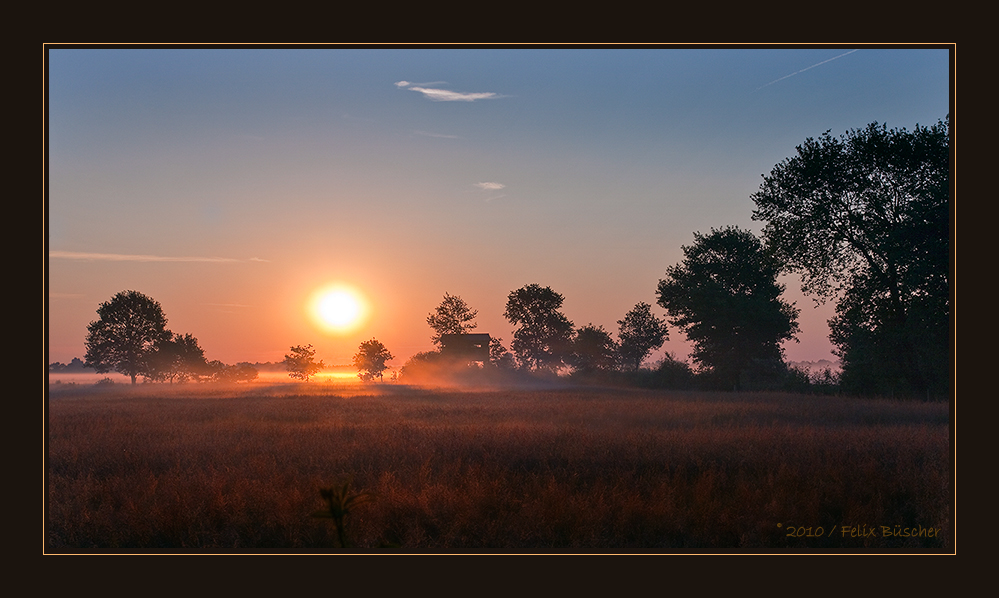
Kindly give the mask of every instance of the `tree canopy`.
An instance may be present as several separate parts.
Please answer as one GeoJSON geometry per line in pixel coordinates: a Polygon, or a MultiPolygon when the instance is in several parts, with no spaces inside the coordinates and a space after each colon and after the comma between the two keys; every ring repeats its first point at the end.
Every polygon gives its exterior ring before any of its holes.
{"type": "Polygon", "coordinates": [[[668,337],[668,331],[665,320],[659,318],[652,314],[650,305],[641,301],[619,321],[618,348],[622,362],[632,369],[638,370],[643,360],[653,351],[663,346],[668,337]]]}
{"type": "Polygon", "coordinates": [[[382,379],[383,373],[387,368],[386,362],[395,358],[382,343],[373,338],[371,340],[362,342],[359,347],[359,351],[353,357],[352,363],[359,371],[358,375],[362,380],[367,381],[377,378],[382,379]]]}
{"type": "Polygon", "coordinates": [[[100,373],[106,373],[113,370],[130,377],[132,385],[136,383],[137,377],[151,371],[151,359],[157,344],[171,339],[172,333],[166,329],[167,320],[161,306],[158,302],[139,292],[128,290],[114,295],[111,300],[101,303],[97,311],[100,319],[89,324],[85,343],[86,349],[85,364],[100,373]]]}
{"type": "Polygon", "coordinates": [[[432,343],[441,349],[441,337],[446,334],[464,334],[478,327],[473,321],[476,317],[478,312],[469,308],[468,304],[458,296],[452,296],[445,292],[443,300],[435,310],[428,315],[427,322],[434,332],[431,338],[432,343]]]}
{"type": "Polygon", "coordinates": [[[509,293],[508,299],[504,315],[509,322],[520,327],[515,331],[511,347],[521,364],[529,368],[556,371],[565,364],[565,358],[570,354],[574,325],[560,310],[564,299],[562,295],[547,287],[542,287],[537,284],[530,284],[509,293]]]}
{"type": "Polygon", "coordinates": [[[944,392],[949,387],[950,303],[949,271],[950,117],[929,127],[917,127],[911,132],[875,123],[837,138],[828,131],[818,139],[809,138],[796,148],[797,154],[776,165],[752,198],[756,205],[752,219],[765,222],[763,240],[786,271],[802,275],[802,290],[822,300],[837,297],[836,316],[830,321],[831,339],[842,362],[842,385],[848,390],[864,392],[944,392]]]}
{"type": "Polygon", "coordinates": [[[182,382],[192,379],[198,379],[202,376],[210,375],[210,369],[204,354],[204,349],[200,347],[196,338],[190,334],[175,334],[168,338],[161,339],[154,344],[154,350],[150,355],[148,360],[149,366],[143,374],[148,380],[182,382]]]}
{"type": "Polygon", "coordinates": [[[214,360],[208,363],[208,370],[212,381],[230,383],[249,382],[257,379],[259,374],[257,369],[253,364],[246,362],[241,362],[234,365],[225,364],[219,360],[214,360]]]}
{"type": "Polygon", "coordinates": [[[294,346],[290,348],[291,353],[285,355],[284,362],[290,378],[307,381],[314,376],[326,366],[322,360],[316,362],[314,358],[316,352],[312,345],[310,344],[303,346],[294,346]]]}
{"type": "Polygon", "coordinates": [[[569,361],[571,366],[578,372],[590,372],[614,369],[617,365],[618,348],[608,332],[601,326],[595,326],[591,323],[576,331],[572,344],[572,349],[569,361]]]}
{"type": "Polygon", "coordinates": [[[781,342],[795,338],[798,328],[797,321],[798,309],[779,298],[785,287],[776,281],[781,265],[764,251],[761,241],[750,232],[734,227],[726,227],[704,235],[696,232],[694,244],[682,247],[685,260],[666,269],[666,278],[659,282],[657,292],[659,305],[667,311],[671,323],[681,329],[695,346],[691,357],[704,370],[709,370],[721,387],[740,387],[740,381],[755,368],[770,367],[783,361],[781,342]]]}
{"type": "Polygon", "coordinates": [[[513,356],[502,344],[502,338],[496,337],[490,337],[489,347],[490,365],[501,369],[510,370],[515,368],[513,356]]]}

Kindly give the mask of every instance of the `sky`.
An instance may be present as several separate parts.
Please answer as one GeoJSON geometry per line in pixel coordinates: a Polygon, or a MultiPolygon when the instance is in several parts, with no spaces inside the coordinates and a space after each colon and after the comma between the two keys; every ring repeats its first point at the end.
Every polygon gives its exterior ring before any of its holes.
{"type": "MultiPolygon", "coordinates": [[[[426,318],[449,292],[478,310],[476,332],[490,333],[508,347],[515,329],[502,316],[509,293],[531,282],[564,295],[563,313],[578,327],[593,323],[616,335],[619,320],[640,301],[662,318],[655,287],[698,233],[730,225],[760,233],[764,223],[752,221],[752,195],[775,165],[794,154],[796,146],[829,130],[837,136],[875,122],[906,129],[934,124],[949,113],[949,51],[945,48],[813,47],[517,49],[173,48],[49,48],[47,58],[47,122],[48,360],[65,362],[85,356],[85,335],[100,303],[125,290],[137,290],[161,303],[172,332],[195,335],[207,358],[229,363],[281,361],[291,346],[312,344],[326,364],[347,364],[361,342],[374,337],[386,345],[398,366],[415,353],[432,349],[426,318]],[[366,316],[350,331],[318,325],[310,307],[317,291],[332,285],[346,286],[363,299],[366,316]]],[[[787,276],[785,298],[800,308],[798,341],[783,345],[790,361],[834,360],[827,323],[835,308],[800,294],[797,277],[787,276]]],[[[686,360],[691,346],[673,326],[663,351],[686,360]]]]}

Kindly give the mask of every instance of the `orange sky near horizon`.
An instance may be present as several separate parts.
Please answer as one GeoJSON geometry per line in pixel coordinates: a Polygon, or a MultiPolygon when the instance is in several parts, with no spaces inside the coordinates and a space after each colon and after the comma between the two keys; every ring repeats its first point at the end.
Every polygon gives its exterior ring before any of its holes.
{"type": "MultiPolygon", "coordinates": [[[[534,282],[564,295],[563,313],[578,327],[593,323],[616,335],[620,318],[641,301],[663,318],[655,293],[658,282],[699,232],[730,225],[760,233],[750,197],[770,170],[807,138],[881,122],[898,128],[932,124],[950,111],[950,55],[948,49],[815,47],[733,48],[423,50],[190,48],[180,49],[54,48],[47,52],[46,336],[48,362],[84,358],[86,330],[100,303],[128,289],[160,301],[172,332],[195,335],[210,361],[280,362],[291,346],[312,344],[327,364],[348,364],[362,342],[376,337],[394,356],[393,367],[432,347],[426,318],[448,292],[478,311],[476,332],[489,333],[509,348],[514,328],[502,316],[509,293],[534,282]],[[360,326],[344,331],[317,324],[311,304],[318,289],[344,283],[362,295],[367,312],[360,326]]],[[[834,301],[819,307],[800,293],[795,277],[787,277],[785,298],[801,308],[799,343],[784,344],[788,361],[834,360],[826,322],[834,313],[834,301]]],[[[668,351],[685,361],[690,348],[681,332],[671,327],[667,344],[650,361],[668,351]]]]}

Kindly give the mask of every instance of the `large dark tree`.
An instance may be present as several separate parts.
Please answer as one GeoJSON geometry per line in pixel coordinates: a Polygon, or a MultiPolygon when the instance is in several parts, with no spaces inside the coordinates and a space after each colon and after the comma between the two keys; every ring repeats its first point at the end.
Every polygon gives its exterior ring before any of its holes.
{"type": "Polygon", "coordinates": [[[477,315],[477,311],[470,309],[465,301],[458,296],[451,296],[446,292],[441,303],[427,318],[427,322],[434,332],[430,340],[440,349],[442,345],[441,336],[447,334],[465,334],[478,326],[473,321],[477,315]]]}
{"type": "Polygon", "coordinates": [[[757,207],[752,218],[766,222],[762,237],[786,271],[802,275],[802,290],[822,300],[837,297],[836,316],[830,321],[831,337],[842,363],[842,386],[851,391],[870,393],[941,393],[949,389],[950,303],[949,270],[950,118],[929,127],[917,127],[911,132],[875,123],[837,138],[828,131],[817,140],[810,138],[796,148],[798,154],[777,164],[752,198],[757,207]]]}
{"type": "Polygon", "coordinates": [[[85,343],[86,349],[85,364],[100,373],[106,373],[113,370],[130,377],[134,385],[138,376],[150,371],[150,359],[158,342],[170,340],[172,333],[166,329],[167,320],[160,304],[142,293],[130,290],[118,293],[109,301],[101,303],[97,311],[100,319],[89,324],[85,343]]]}
{"type": "Polygon", "coordinates": [[[696,232],[694,245],[682,247],[685,261],[666,269],[666,278],[660,281],[657,290],[658,304],[666,310],[672,324],[683,330],[694,346],[691,358],[721,387],[738,388],[742,380],[758,371],[779,368],[783,361],[782,342],[794,338],[798,330],[797,321],[798,309],[779,298],[785,287],[776,281],[781,266],[764,251],[761,241],[750,232],[733,227],[727,227],[704,235],[696,232]]]}
{"type": "Polygon", "coordinates": [[[572,367],[579,372],[592,372],[600,370],[607,370],[615,368],[617,364],[618,348],[608,332],[601,326],[595,326],[591,323],[577,330],[572,343],[572,349],[569,360],[572,367]]]}
{"type": "Polygon", "coordinates": [[[509,322],[520,327],[515,331],[511,347],[521,364],[529,368],[556,371],[563,366],[571,350],[571,343],[574,329],[573,324],[560,310],[565,297],[549,288],[534,284],[530,284],[510,293],[504,315],[509,322]]]}
{"type": "Polygon", "coordinates": [[[653,351],[663,346],[668,337],[668,331],[665,320],[659,318],[652,314],[650,305],[641,301],[619,321],[618,348],[623,364],[632,369],[638,370],[643,360],[653,351]]]}

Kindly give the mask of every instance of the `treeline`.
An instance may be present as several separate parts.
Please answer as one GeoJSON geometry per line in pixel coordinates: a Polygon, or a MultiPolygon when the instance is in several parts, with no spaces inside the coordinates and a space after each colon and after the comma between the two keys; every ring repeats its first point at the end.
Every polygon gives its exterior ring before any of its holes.
{"type": "MultiPolygon", "coordinates": [[[[470,355],[445,346],[448,335],[470,335],[477,313],[459,297],[445,293],[441,304],[427,316],[435,349],[412,356],[401,369],[400,379],[417,381],[448,375],[537,376],[568,375],[582,381],[627,383],[642,386],[736,390],[838,390],[849,394],[928,397],[948,395],[951,386],[950,117],[932,126],[890,130],[876,123],[836,138],[828,132],[797,147],[797,154],[775,166],[751,198],[756,206],[751,218],[765,224],[760,236],[731,225],[693,235],[693,243],[682,246],[683,261],[668,267],[655,289],[657,305],[666,311],[666,319],[654,315],[649,303],[640,302],[619,321],[616,339],[600,325],[577,326],[560,311],[565,297],[546,286],[531,283],[508,294],[504,317],[516,328],[508,348],[496,337],[470,355]],[[797,338],[799,309],[781,298],[785,288],[777,279],[782,274],[800,274],[803,291],[820,301],[835,300],[837,314],[828,323],[842,371],[813,374],[787,365],[781,344],[797,338]],[[670,355],[650,369],[642,363],[669,338],[668,324],[683,333],[692,346],[691,365],[670,355]]],[[[207,361],[194,336],[170,333],[160,305],[142,294],[126,290],[98,308],[99,320],[88,325],[86,366],[154,381],[216,380],[252,380],[257,369],[249,364],[228,365],[207,361]]],[[[352,361],[363,381],[381,380],[392,355],[379,340],[364,341],[352,361]]],[[[324,367],[311,345],[293,347],[282,363],[292,378],[307,380],[324,367]]]]}
{"type": "Polygon", "coordinates": [[[506,318],[517,326],[509,351],[499,337],[489,337],[488,355],[473,355],[447,347],[442,340],[448,336],[473,334],[477,313],[460,297],[446,293],[442,302],[427,318],[435,349],[414,355],[400,368],[399,381],[416,383],[516,383],[558,378],[581,384],[693,390],[783,390],[791,392],[837,392],[839,377],[829,369],[816,373],[789,366],[778,355],[768,357],[766,349],[740,362],[734,378],[725,366],[740,356],[726,351],[700,353],[702,367],[695,367],[669,353],[650,367],[642,367],[650,354],[663,346],[668,337],[667,320],[653,314],[650,304],[640,302],[619,321],[616,340],[605,328],[591,323],[578,328],[560,311],[564,297],[550,288],[532,284],[509,293],[506,318]]]}
{"type": "MultiPolygon", "coordinates": [[[[82,366],[93,369],[98,373],[117,372],[130,377],[132,385],[141,377],[146,382],[247,382],[258,378],[257,367],[247,362],[226,364],[219,360],[208,360],[194,335],[174,333],[166,328],[167,320],[160,304],[144,294],[131,290],[118,293],[107,302],[101,303],[97,311],[99,319],[89,324],[85,343],[86,356],[82,366]]],[[[50,372],[60,370],[50,366],[50,372]]],[[[75,357],[72,363],[80,362],[75,357]]]]}
{"type": "MultiPolygon", "coordinates": [[[[620,380],[655,386],[731,389],[836,389],[849,394],[930,397],[948,395],[951,387],[950,152],[950,117],[929,127],[917,127],[911,132],[875,123],[837,138],[828,132],[797,147],[797,154],[777,164],[751,198],[756,206],[751,218],[765,224],[760,237],[732,225],[694,235],[694,243],[682,247],[684,260],[668,268],[656,288],[657,304],[666,311],[668,322],[693,343],[692,366],[669,356],[654,368],[642,372],[640,363],[667,338],[666,325],[641,302],[620,321],[617,341],[602,327],[591,324],[578,328],[560,311],[564,296],[534,283],[510,293],[504,315],[516,328],[508,352],[499,339],[492,339],[487,363],[492,369],[554,374],[568,370],[573,376],[594,380],[620,380]],[[777,282],[780,274],[800,274],[803,292],[821,301],[836,301],[836,316],[830,320],[830,339],[842,365],[838,377],[829,370],[817,375],[786,366],[782,342],[797,339],[799,308],[781,299],[785,287],[777,282]]],[[[468,334],[477,312],[446,292],[442,303],[427,319],[438,345],[443,334],[468,334]]],[[[455,357],[440,348],[413,357],[402,369],[403,378],[421,371],[436,370],[455,357]]]]}

